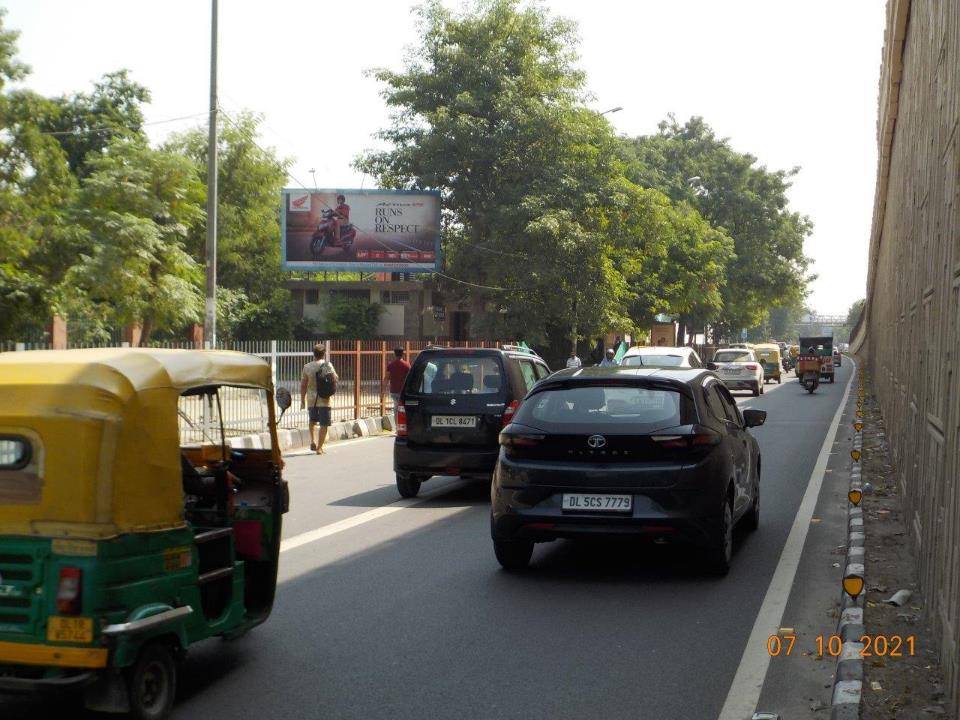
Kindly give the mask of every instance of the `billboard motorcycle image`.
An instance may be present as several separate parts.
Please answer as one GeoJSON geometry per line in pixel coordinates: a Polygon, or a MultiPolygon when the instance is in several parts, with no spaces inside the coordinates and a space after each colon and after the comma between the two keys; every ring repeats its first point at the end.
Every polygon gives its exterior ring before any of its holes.
{"type": "Polygon", "coordinates": [[[287,270],[316,271],[367,271],[432,272],[438,268],[440,256],[440,198],[438,192],[379,190],[301,190],[287,189],[282,192],[281,233],[283,268],[287,270]]]}

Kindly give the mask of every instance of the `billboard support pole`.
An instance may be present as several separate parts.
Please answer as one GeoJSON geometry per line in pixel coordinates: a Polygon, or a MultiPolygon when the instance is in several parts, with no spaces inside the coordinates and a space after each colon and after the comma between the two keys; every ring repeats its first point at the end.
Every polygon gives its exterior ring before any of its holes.
{"type": "Polygon", "coordinates": [[[204,332],[204,347],[214,348],[216,344],[217,226],[218,180],[217,135],[217,52],[218,26],[218,0],[211,0],[211,49],[210,72],[210,96],[208,126],[207,221],[206,230],[206,286],[204,332]]]}

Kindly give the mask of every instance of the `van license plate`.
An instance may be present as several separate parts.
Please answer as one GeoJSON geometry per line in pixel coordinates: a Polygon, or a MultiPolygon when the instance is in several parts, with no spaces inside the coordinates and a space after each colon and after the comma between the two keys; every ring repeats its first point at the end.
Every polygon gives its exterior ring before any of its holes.
{"type": "Polygon", "coordinates": [[[435,428],[441,427],[466,428],[475,428],[477,425],[478,416],[445,416],[439,415],[432,417],[431,424],[435,428]]]}
{"type": "Polygon", "coordinates": [[[562,500],[562,509],[574,511],[621,512],[628,512],[632,510],[632,495],[592,494],[564,494],[562,500]]]}
{"type": "Polygon", "coordinates": [[[93,641],[93,618],[52,616],[48,618],[47,633],[47,640],[54,642],[83,643],[89,643],[93,641]]]}

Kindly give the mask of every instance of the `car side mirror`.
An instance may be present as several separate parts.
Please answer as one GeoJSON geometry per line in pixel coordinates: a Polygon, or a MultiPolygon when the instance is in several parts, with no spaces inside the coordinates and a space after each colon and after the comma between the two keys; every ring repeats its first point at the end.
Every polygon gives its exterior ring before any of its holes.
{"type": "Polygon", "coordinates": [[[717,364],[711,361],[706,363],[706,367],[707,369],[712,371],[717,369],[717,364]]]}
{"type": "Polygon", "coordinates": [[[742,413],[744,420],[745,427],[756,427],[764,424],[767,416],[767,412],[762,410],[750,409],[745,409],[742,413]]]}

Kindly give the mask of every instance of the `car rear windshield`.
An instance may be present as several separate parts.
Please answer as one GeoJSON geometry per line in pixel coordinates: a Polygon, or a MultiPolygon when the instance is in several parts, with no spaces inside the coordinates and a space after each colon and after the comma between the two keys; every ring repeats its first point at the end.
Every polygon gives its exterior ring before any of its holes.
{"type": "Polygon", "coordinates": [[[614,426],[624,434],[644,433],[694,422],[694,410],[691,401],[679,392],[665,389],[634,386],[607,386],[589,385],[548,389],[535,394],[522,403],[515,417],[514,422],[542,430],[566,433],[590,431],[597,426],[614,426]]]}
{"type": "Polygon", "coordinates": [[[684,359],[682,355],[669,355],[665,354],[661,355],[647,354],[624,357],[622,365],[627,366],[657,366],[662,367],[681,366],[684,359]]]}
{"type": "Polygon", "coordinates": [[[501,365],[497,358],[486,356],[455,355],[455,356],[433,356],[415,365],[409,387],[413,393],[431,395],[493,395],[499,393],[503,384],[501,365]]]}
{"type": "Polygon", "coordinates": [[[747,350],[729,350],[725,351],[718,351],[714,357],[714,362],[744,362],[752,360],[751,352],[747,350]]]}

